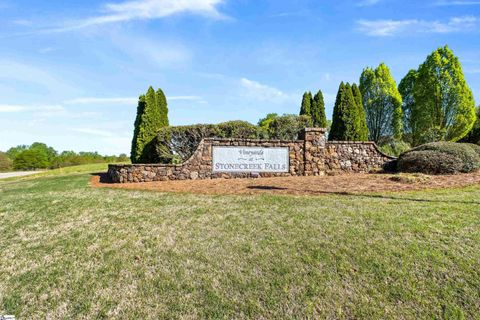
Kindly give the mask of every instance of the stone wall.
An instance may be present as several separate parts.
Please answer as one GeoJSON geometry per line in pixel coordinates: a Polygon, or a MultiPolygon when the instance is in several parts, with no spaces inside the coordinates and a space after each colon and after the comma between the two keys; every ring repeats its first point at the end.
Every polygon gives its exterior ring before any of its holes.
{"type": "Polygon", "coordinates": [[[173,180],[224,178],[233,178],[285,176],[323,175],[329,172],[366,172],[381,168],[385,163],[395,159],[382,154],[373,142],[326,142],[325,129],[315,128],[306,128],[301,136],[301,140],[290,141],[276,140],[228,139],[211,138],[202,140],[194,154],[182,164],[177,165],[169,164],[147,164],[109,165],[108,174],[111,181],[116,183],[143,182],[173,180]],[[289,147],[289,172],[281,173],[261,173],[257,174],[247,173],[222,173],[212,172],[212,150],[214,146],[278,147],[289,147]]]}
{"type": "Polygon", "coordinates": [[[367,172],[378,169],[383,167],[384,164],[395,159],[395,158],[387,156],[381,153],[374,142],[361,142],[339,141],[334,141],[326,143],[325,155],[324,159],[326,172],[337,172],[341,171],[346,172],[367,172]]]}

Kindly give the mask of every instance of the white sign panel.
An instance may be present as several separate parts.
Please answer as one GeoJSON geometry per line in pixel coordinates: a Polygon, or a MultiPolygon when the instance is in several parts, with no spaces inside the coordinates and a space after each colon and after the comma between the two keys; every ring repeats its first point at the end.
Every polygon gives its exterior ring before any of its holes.
{"type": "Polygon", "coordinates": [[[225,147],[213,146],[213,172],[275,172],[280,173],[289,171],[289,151],[288,147],[271,148],[253,147],[225,147]]]}

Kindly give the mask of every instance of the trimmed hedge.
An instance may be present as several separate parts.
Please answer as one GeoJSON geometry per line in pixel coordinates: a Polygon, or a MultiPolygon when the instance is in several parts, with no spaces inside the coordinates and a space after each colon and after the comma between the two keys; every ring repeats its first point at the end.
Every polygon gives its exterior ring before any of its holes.
{"type": "Polygon", "coordinates": [[[305,128],[313,126],[313,122],[311,117],[306,115],[296,116],[298,115],[285,115],[274,118],[270,123],[268,129],[268,138],[272,139],[285,140],[294,140],[298,139],[300,132],[305,128]]]}
{"type": "Polygon", "coordinates": [[[425,151],[418,151],[405,153],[398,159],[397,166],[400,172],[433,174],[454,174],[462,171],[463,165],[461,159],[449,154],[430,150],[425,151]]]}
{"type": "Polygon", "coordinates": [[[231,121],[215,125],[213,124],[202,124],[183,126],[175,126],[162,128],[158,133],[155,142],[155,147],[157,154],[159,163],[180,163],[188,159],[196,150],[202,139],[215,137],[220,138],[235,138],[252,139],[263,138],[260,128],[247,122],[241,121],[231,121]]]}
{"type": "Polygon", "coordinates": [[[398,171],[405,172],[415,172],[431,174],[452,174],[462,172],[466,173],[471,172],[480,168],[480,157],[479,150],[468,144],[449,142],[436,142],[422,145],[404,153],[399,158],[397,164],[398,171]]]}
{"type": "Polygon", "coordinates": [[[195,151],[203,138],[228,138],[251,139],[265,139],[294,140],[298,139],[301,130],[312,125],[311,116],[282,115],[274,118],[269,125],[268,129],[260,127],[244,121],[231,121],[218,124],[199,124],[195,125],[167,127],[160,129],[154,142],[156,154],[155,153],[156,162],[165,163],[180,163],[186,161],[195,151]]]}

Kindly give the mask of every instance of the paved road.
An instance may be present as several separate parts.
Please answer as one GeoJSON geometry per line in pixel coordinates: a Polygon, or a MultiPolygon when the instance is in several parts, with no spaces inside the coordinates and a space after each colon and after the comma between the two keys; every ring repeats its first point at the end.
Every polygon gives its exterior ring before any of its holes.
{"type": "Polygon", "coordinates": [[[25,176],[41,172],[39,171],[32,171],[22,172],[18,171],[20,172],[7,172],[1,173],[0,171],[0,179],[8,178],[13,177],[25,176]]]}

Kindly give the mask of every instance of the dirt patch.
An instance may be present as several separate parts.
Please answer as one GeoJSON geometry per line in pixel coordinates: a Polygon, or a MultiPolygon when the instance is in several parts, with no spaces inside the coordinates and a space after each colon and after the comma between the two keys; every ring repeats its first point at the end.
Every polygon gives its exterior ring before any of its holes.
{"type": "Polygon", "coordinates": [[[114,184],[105,182],[105,174],[94,175],[91,180],[91,185],[95,187],[102,187],[137,190],[152,190],[162,192],[175,192],[203,194],[257,194],[261,193],[278,194],[309,195],[354,193],[403,191],[455,187],[480,184],[480,171],[468,174],[448,175],[441,176],[376,174],[347,174],[331,176],[311,177],[284,177],[249,179],[222,179],[169,181],[122,184],[114,184]]]}

